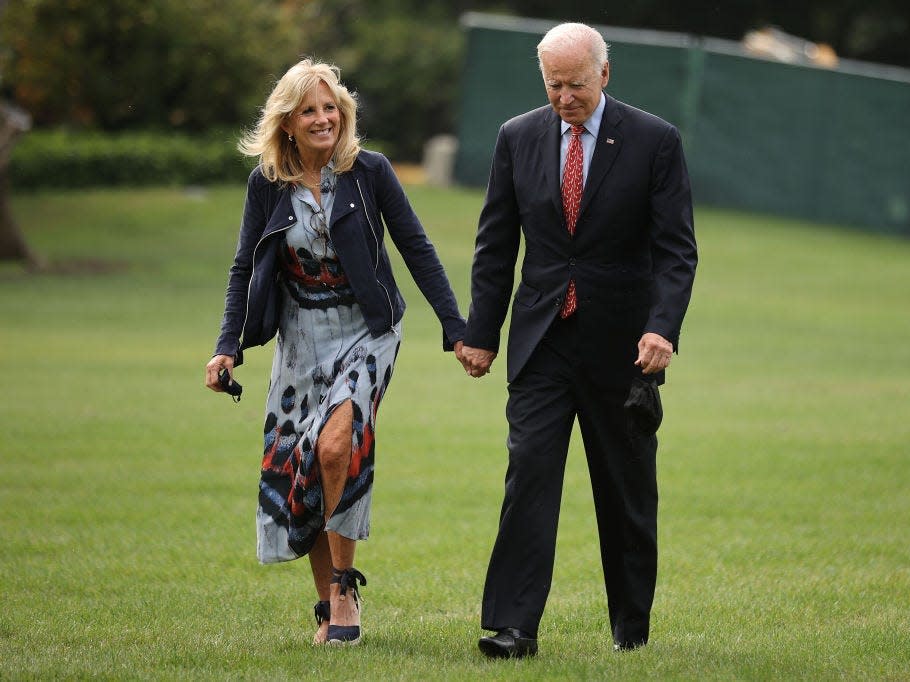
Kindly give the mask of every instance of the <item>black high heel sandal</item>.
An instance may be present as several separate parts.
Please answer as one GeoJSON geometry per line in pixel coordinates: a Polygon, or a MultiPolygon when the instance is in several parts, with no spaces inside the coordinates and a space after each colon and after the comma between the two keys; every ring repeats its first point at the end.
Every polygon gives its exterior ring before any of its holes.
{"type": "MultiPolygon", "coordinates": [[[[358,587],[358,583],[364,587],[367,583],[365,576],[354,568],[340,570],[333,567],[333,575],[331,583],[340,585],[340,596],[346,597],[348,590],[352,593],[356,608],[360,611],[361,599],[358,587]]],[[[361,639],[361,626],[342,626],[329,624],[326,643],[334,645],[357,645],[361,639]]]]}

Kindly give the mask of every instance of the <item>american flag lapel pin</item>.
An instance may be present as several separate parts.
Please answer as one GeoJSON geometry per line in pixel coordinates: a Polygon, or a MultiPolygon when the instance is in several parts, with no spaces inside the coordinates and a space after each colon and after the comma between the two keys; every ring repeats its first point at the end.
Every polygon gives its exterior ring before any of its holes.
{"type": "Polygon", "coordinates": [[[607,137],[605,141],[607,145],[608,144],[614,144],[615,140],[612,138],[607,137]]]}

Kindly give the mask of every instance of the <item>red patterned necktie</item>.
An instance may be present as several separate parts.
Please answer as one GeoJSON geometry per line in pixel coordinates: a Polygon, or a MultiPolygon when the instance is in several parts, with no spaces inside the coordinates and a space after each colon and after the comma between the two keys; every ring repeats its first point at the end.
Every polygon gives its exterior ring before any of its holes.
{"type": "MultiPolygon", "coordinates": [[[[568,146],[563,175],[562,195],[564,214],[567,228],[570,235],[574,236],[583,189],[583,150],[580,137],[585,130],[584,126],[575,125],[571,126],[571,139],[568,146]]],[[[559,315],[564,319],[572,315],[577,307],[575,280],[571,278],[569,283],[564,302],[559,315]]]]}

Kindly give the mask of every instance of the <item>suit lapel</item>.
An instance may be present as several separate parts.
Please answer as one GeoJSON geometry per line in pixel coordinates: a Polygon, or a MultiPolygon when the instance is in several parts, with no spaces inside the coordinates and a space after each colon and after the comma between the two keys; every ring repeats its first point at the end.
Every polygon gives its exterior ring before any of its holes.
{"type": "Polygon", "coordinates": [[[538,141],[541,157],[541,166],[544,170],[545,190],[553,199],[555,208],[558,214],[562,215],[561,181],[560,174],[560,120],[553,110],[550,108],[545,111],[542,121],[538,141]]]}
{"type": "Polygon", "coordinates": [[[622,116],[615,100],[606,94],[606,105],[591,161],[578,215],[582,215],[598,191],[599,187],[610,170],[619,154],[622,144],[622,136],[618,129],[622,116]]]}

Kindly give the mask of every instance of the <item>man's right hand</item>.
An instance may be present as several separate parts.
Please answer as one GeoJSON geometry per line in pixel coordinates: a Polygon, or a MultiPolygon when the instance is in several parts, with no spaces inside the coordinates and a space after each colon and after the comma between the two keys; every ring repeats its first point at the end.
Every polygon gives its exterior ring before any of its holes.
{"type": "Polygon", "coordinates": [[[473,377],[478,378],[490,372],[491,365],[497,354],[493,351],[462,345],[461,352],[458,358],[461,362],[467,374],[473,377]]]}

